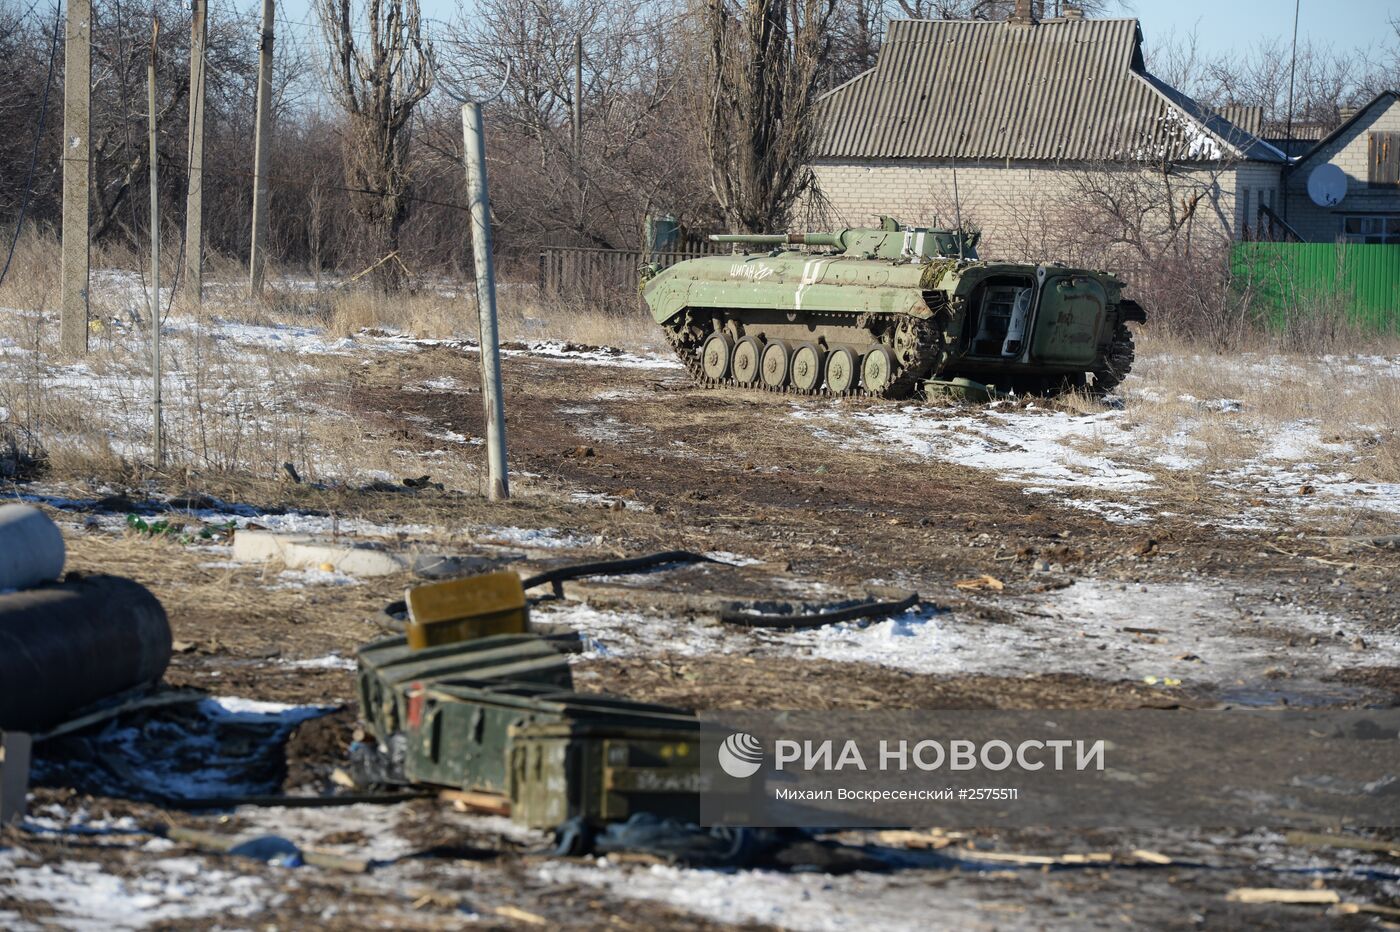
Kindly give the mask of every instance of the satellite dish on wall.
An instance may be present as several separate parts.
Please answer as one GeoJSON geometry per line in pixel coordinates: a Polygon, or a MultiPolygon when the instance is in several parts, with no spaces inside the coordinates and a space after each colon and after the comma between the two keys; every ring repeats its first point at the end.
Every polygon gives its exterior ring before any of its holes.
{"type": "Polygon", "coordinates": [[[1309,175],[1307,183],[1307,191],[1312,202],[1320,207],[1335,207],[1344,199],[1347,189],[1347,177],[1340,167],[1331,163],[1325,163],[1315,168],[1309,175]]]}

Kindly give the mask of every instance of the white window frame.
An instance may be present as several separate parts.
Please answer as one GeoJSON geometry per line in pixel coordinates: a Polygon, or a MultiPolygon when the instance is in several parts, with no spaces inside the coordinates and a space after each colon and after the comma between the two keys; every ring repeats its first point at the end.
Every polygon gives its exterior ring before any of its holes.
{"type": "Polygon", "coordinates": [[[1347,242],[1363,243],[1400,244],[1400,214],[1346,214],[1341,217],[1340,239],[1347,242]],[[1356,220],[1362,227],[1370,228],[1356,233],[1348,232],[1348,224],[1356,220]],[[1397,232],[1387,232],[1386,230],[1392,220],[1395,224],[1397,232]]]}

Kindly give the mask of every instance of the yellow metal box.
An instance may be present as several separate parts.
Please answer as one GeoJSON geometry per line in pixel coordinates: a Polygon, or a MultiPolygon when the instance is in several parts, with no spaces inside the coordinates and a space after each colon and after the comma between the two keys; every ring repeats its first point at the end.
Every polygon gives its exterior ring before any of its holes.
{"type": "Polygon", "coordinates": [[[419,586],[406,590],[405,597],[408,612],[407,641],[410,648],[417,649],[500,634],[524,633],[527,627],[528,611],[524,591],[519,574],[508,571],[501,571],[419,586]]]}

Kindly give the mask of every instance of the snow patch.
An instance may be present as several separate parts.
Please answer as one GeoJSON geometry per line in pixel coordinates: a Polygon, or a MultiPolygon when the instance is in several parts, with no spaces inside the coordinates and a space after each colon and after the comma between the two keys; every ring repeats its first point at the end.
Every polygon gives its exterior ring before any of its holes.
{"type": "MultiPolygon", "coordinates": [[[[45,904],[57,913],[58,924],[67,929],[100,932],[116,929],[139,929],[157,925],[182,924],[218,917],[219,924],[248,918],[280,904],[287,898],[259,876],[243,875],[209,867],[202,859],[190,857],[164,858],[143,862],[139,876],[116,877],[99,863],[72,859],[31,865],[22,862],[22,853],[0,850],[0,889],[6,897],[28,903],[45,904]]],[[[50,927],[50,923],[32,924],[20,921],[5,926],[15,931],[50,927]]]]}

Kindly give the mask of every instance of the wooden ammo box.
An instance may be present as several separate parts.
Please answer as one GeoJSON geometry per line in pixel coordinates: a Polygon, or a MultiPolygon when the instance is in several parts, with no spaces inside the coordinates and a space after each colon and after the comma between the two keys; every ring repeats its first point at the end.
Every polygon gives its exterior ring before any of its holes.
{"type": "Polygon", "coordinates": [[[405,709],[404,691],[412,684],[430,685],[444,679],[465,677],[477,680],[509,680],[545,684],[554,690],[571,688],[572,682],[567,658],[553,646],[550,639],[531,634],[493,636],[414,650],[403,636],[388,638],[366,645],[358,651],[357,692],[362,718],[377,737],[386,739],[403,726],[405,709]]]}
{"type": "Polygon", "coordinates": [[[509,766],[509,792],[514,820],[532,828],[550,829],[573,817],[583,817],[590,825],[623,820],[640,811],[693,823],[699,820],[699,794],[706,789],[699,759],[699,722],[691,716],[658,716],[646,725],[626,725],[596,720],[523,724],[511,729],[509,766]]]}
{"type": "Polygon", "coordinates": [[[531,683],[474,681],[453,679],[422,687],[410,687],[407,696],[405,774],[411,782],[428,783],[470,790],[504,793],[508,790],[508,758],[511,729],[528,724],[594,723],[622,729],[695,722],[688,713],[669,707],[592,694],[576,693],[531,683]]]}

